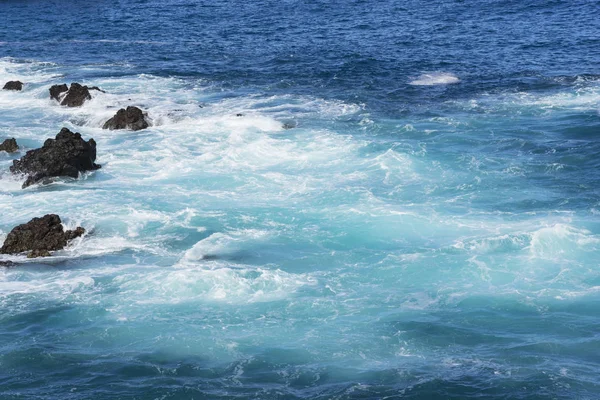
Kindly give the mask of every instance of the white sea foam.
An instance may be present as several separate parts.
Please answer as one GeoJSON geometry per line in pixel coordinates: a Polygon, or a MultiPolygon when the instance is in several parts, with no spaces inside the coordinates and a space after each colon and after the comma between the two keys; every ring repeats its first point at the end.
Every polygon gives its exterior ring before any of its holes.
{"type": "Polygon", "coordinates": [[[389,184],[404,184],[416,181],[420,179],[419,174],[415,173],[411,157],[406,154],[400,153],[390,149],[385,152],[385,153],[375,156],[373,160],[375,165],[386,173],[382,183],[389,184]]]}
{"type": "Polygon", "coordinates": [[[504,235],[488,237],[483,239],[478,239],[469,241],[466,243],[460,241],[455,244],[455,248],[467,249],[472,252],[477,253],[484,254],[496,252],[504,252],[521,250],[527,247],[530,241],[530,236],[526,234],[504,234],[504,235]]]}
{"type": "MultiPolygon", "coordinates": [[[[70,80],[53,76],[54,65],[34,79],[23,93],[0,93],[0,108],[12,115],[17,109],[31,116],[32,125],[22,127],[23,119],[8,120],[2,132],[35,144],[55,135],[63,125],[96,139],[101,170],[84,175],[80,180],[62,180],[52,185],[20,190],[21,181],[7,175],[0,177],[1,240],[12,226],[49,212],[61,214],[68,227],[85,226],[89,234],[42,262],[58,267],[41,273],[41,268],[22,269],[27,276],[19,276],[18,268],[4,270],[7,281],[32,280],[33,285],[19,288],[17,283],[6,284],[4,293],[37,293],[64,298],[85,290],[76,301],[105,302],[98,285],[107,285],[118,317],[129,318],[128,307],[193,302],[221,302],[239,304],[290,299],[325,276],[331,298],[363,296],[363,286],[348,283],[351,274],[293,273],[269,260],[258,268],[238,261],[282,235],[288,222],[303,233],[294,239],[323,253],[336,269],[340,259],[355,267],[350,253],[357,247],[364,251],[400,253],[373,268],[374,275],[391,274],[377,288],[381,294],[407,277],[397,271],[415,272],[419,292],[401,297],[387,296],[408,310],[438,307],[440,300],[469,297],[484,286],[493,293],[518,292],[533,296],[540,285],[557,277],[578,281],[559,268],[545,271],[546,263],[575,261],[597,251],[597,238],[567,218],[526,216],[521,223],[491,215],[457,216],[440,205],[445,187],[462,193],[451,198],[451,207],[461,207],[469,202],[469,186],[422,144],[400,139],[393,150],[380,142],[332,129],[332,121],[354,119],[370,130],[372,123],[361,105],[306,96],[245,94],[232,97],[212,90],[210,82],[156,77],[145,75],[84,80],[84,84],[101,86],[107,93],[93,92],[94,98],[79,109],[64,108],[48,99],[48,86],[70,80]],[[141,132],[101,130],[101,125],[121,107],[136,105],[149,113],[153,126],[141,132]],[[440,256],[450,253],[448,268],[457,268],[456,280],[442,284],[422,266],[438,266],[440,256]],[[507,256],[515,267],[497,267],[489,259],[507,256]],[[431,283],[442,295],[433,296],[421,289],[431,283]],[[518,283],[503,286],[503,273],[518,283]],[[297,127],[283,130],[283,122],[292,120],[297,127]],[[103,265],[103,259],[118,260],[116,267],[103,265]],[[203,231],[215,232],[201,240],[203,231]],[[94,268],[77,269],[92,263],[94,268]],[[538,287],[529,282],[539,278],[538,287]]],[[[425,122],[445,132],[470,126],[459,117],[439,117],[425,122]]],[[[446,77],[419,77],[412,85],[457,83],[458,77],[448,73],[446,77]]],[[[426,132],[416,122],[398,124],[404,135],[426,132]]],[[[486,169],[477,160],[464,158],[469,170],[486,169]]],[[[39,263],[20,257],[16,261],[39,263]]]]}
{"type": "Polygon", "coordinates": [[[600,90],[580,90],[574,93],[561,93],[551,96],[543,96],[534,100],[528,104],[538,105],[544,108],[561,108],[578,109],[583,110],[593,108],[599,109],[600,105],[600,90]]]}
{"type": "Polygon", "coordinates": [[[27,84],[31,83],[34,84],[45,82],[59,75],[57,65],[49,62],[27,61],[21,61],[8,57],[0,58],[0,83],[4,84],[6,82],[12,80],[21,80],[25,85],[24,90],[28,89],[27,84]]]}
{"type": "Polygon", "coordinates": [[[88,290],[93,287],[95,283],[94,279],[88,276],[59,273],[42,275],[33,273],[21,273],[21,278],[25,275],[30,278],[27,280],[11,280],[12,271],[0,272],[0,303],[10,302],[10,296],[17,294],[51,295],[58,299],[62,299],[66,296],[76,292],[88,290]]]}
{"type": "Polygon", "coordinates": [[[542,95],[524,92],[518,94],[501,96],[497,106],[503,109],[510,107],[533,107],[548,112],[555,110],[567,109],[574,110],[581,110],[600,109],[600,85],[596,84],[581,88],[571,89],[548,95],[546,94],[542,95]]]}
{"type": "MultiPolygon", "coordinates": [[[[44,119],[65,121],[42,129],[23,130],[14,126],[15,137],[43,142],[43,137],[53,137],[63,125],[82,133],[85,138],[94,137],[98,143],[98,163],[103,164],[103,169],[84,177],[103,176],[118,180],[123,187],[186,177],[206,177],[213,179],[221,175],[231,176],[231,171],[245,171],[254,176],[245,183],[249,196],[256,186],[276,191],[273,196],[287,196],[316,190],[323,184],[341,183],[354,176],[345,172],[351,165],[345,163],[356,158],[353,153],[364,144],[333,132],[321,131],[308,132],[302,140],[288,140],[282,126],[283,121],[309,117],[334,118],[359,112],[362,107],[337,101],[322,100],[308,97],[278,96],[267,97],[254,95],[212,100],[205,86],[171,78],[159,78],[146,75],[133,77],[97,79],[80,83],[101,86],[107,93],[93,92],[93,99],[78,108],[65,108],[48,99],[47,86],[63,81],[52,80],[37,88],[35,94],[20,93],[16,105],[11,98],[6,101],[17,109],[26,109],[33,113],[42,114],[44,119]],[[148,113],[154,126],[143,132],[107,131],[98,128],[120,108],[131,104],[138,105],[148,113]],[[329,166],[334,180],[318,171],[329,166]],[[240,112],[244,114],[241,118],[235,115],[240,112]]],[[[219,198],[236,194],[240,192],[211,190],[207,195],[219,198]]],[[[18,183],[8,178],[14,185],[4,186],[3,190],[18,191],[18,183]]],[[[174,188],[190,195],[197,190],[192,186],[187,189],[174,188]]],[[[141,226],[132,228],[128,235],[136,235],[141,226]]]]}
{"type": "MultiPolygon", "coordinates": [[[[139,306],[201,302],[220,302],[238,304],[276,301],[289,298],[302,287],[315,285],[318,281],[309,274],[291,274],[278,269],[264,268],[248,268],[244,265],[226,264],[213,262],[202,268],[191,266],[175,268],[160,268],[142,265],[98,266],[92,270],[62,269],[49,266],[60,261],[60,257],[44,260],[45,266],[32,270],[22,266],[18,268],[0,268],[0,304],[7,310],[14,308],[14,296],[23,294],[60,301],[67,299],[84,304],[111,304],[113,300],[107,299],[103,292],[107,290],[118,293],[118,302],[111,305],[111,312],[132,317],[132,309],[139,306]],[[97,282],[104,282],[100,287],[97,282]]],[[[146,313],[145,307],[141,312],[146,313]]]]}
{"type": "Polygon", "coordinates": [[[416,79],[409,82],[410,85],[421,86],[444,85],[450,84],[454,84],[460,82],[460,79],[455,75],[451,73],[441,72],[434,72],[432,73],[426,73],[421,75],[416,79]]]}
{"type": "Polygon", "coordinates": [[[183,261],[187,262],[192,261],[201,260],[206,257],[226,255],[236,251],[243,250],[245,245],[249,249],[253,243],[266,240],[270,235],[270,232],[251,229],[249,230],[242,230],[225,233],[215,233],[200,241],[184,254],[183,261]]]}
{"type": "Polygon", "coordinates": [[[587,230],[577,228],[569,224],[571,218],[557,217],[550,219],[532,219],[519,222],[489,225],[484,222],[478,222],[476,226],[466,220],[447,221],[447,223],[466,227],[473,232],[477,229],[483,237],[467,238],[463,237],[456,240],[451,247],[458,250],[463,250],[475,255],[489,254],[503,252],[514,254],[526,254],[536,258],[545,258],[560,261],[564,256],[568,259],[577,255],[596,250],[600,247],[600,239],[587,230]]]}
{"type": "Polygon", "coordinates": [[[138,272],[121,274],[116,280],[122,295],[140,304],[173,304],[200,301],[215,301],[231,303],[248,303],[280,300],[293,296],[294,292],[303,286],[315,284],[315,279],[306,274],[295,275],[280,270],[263,268],[249,269],[243,267],[231,268],[218,264],[213,264],[213,268],[180,268],[173,270],[146,270],[142,280],[138,272]]]}
{"type": "Polygon", "coordinates": [[[580,252],[588,250],[597,249],[600,242],[600,238],[593,236],[589,231],[582,229],[578,229],[572,226],[565,224],[555,224],[555,225],[544,227],[534,232],[531,237],[530,252],[533,257],[546,258],[557,260],[565,257],[569,258],[580,252]]]}
{"type": "MultiPolygon", "coordinates": [[[[22,175],[14,175],[6,172],[4,173],[0,173],[0,200],[4,196],[9,196],[15,192],[21,191],[22,185],[25,179],[22,175]]],[[[11,200],[8,197],[4,200],[11,200]]]]}
{"type": "Polygon", "coordinates": [[[466,101],[456,101],[455,104],[470,111],[502,113],[509,113],[513,115],[543,115],[548,116],[555,112],[568,111],[595,111],[600,112],[600,81],[588,81],[581,85],[565,87],[549,92],[530,92],[526,91],[484,94],[477,98],[466,101]]]}

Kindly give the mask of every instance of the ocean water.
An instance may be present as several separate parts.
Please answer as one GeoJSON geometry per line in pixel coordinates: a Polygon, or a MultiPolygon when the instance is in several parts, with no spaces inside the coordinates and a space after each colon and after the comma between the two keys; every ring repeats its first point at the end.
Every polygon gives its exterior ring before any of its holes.
{"type": "Polygon", "coordinates": [[[66,227],[85,226],[87,234],[50,258],[29,260],[22,256],[1,256],[20,265],[0,270],[0,399],[600,399],[600,4],[594,0],[552,1],[255,1],[144,0],[79,2],[30,0],[0,2],[0,84],[16,78],[26,83],[23,92],[0,91],[0,140],[14,136],[23,148],[15,155],[0,153],[0,242],[14,226],[47,213],[60,214],[66,227]],[[21,190],[22,180],[7,173],[12,161],[57,134],[63,126],[97,141],[99,171],[21,190]],[[48,98],[49,86],[73,81],[104,88],[81,108],[64,109],[48,98]],[[121,107],[136,105],[147,111],[153,125],[145,131],[104,131],[100,126],[121,107]]]}

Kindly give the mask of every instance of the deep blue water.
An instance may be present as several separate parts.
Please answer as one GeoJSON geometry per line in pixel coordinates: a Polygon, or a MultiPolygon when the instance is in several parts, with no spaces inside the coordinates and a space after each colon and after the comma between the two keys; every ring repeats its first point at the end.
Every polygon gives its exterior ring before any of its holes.
{"type": "Polygon", "coordinates": [[[89,234],[44,261],[2,255],[20,265],[0,270],[0,399],[467,399],[600,399],[600,4],[596,1],[259,1],[255,2],[167,0],[73,2],[69,1],[0,1],[0,84],[16,78],[26,83],[23,92],[0,91],[0,140],[14,136],[23,148],[15,155],[0,153],[0,242],[14,226],[47,213],[58,213],[67,227],[84,226],[89,234]],[[56,134],[64,126],[97,140],[99,171],[21,190],[21,180],[7,173],[12,161],[56,134]],[[106,89],[79,109],[63,109],[47,97],[50,85],[76,81],[106,89]],[[137,105],[148,112],[153,127],[141,132],[101,130],[101,126],[120,106],[137,105]]]}

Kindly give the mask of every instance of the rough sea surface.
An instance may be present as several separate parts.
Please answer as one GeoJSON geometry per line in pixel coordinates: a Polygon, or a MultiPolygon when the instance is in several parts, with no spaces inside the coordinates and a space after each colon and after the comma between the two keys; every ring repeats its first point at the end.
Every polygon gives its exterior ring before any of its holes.
{"type": "Polygon", "coordinates": [[[82,225],[89,233],[50,258],[29,260],[22,256],[0,256],[20,265],[0,270],[0,399],[600,399],[600,3],[595,0],[549,1],[323,1],[226,1],[222,0],[46,1],[0,1],[0,85],[16,78],[26,83],[22,92],[0,91],[0,141],[14,136],[22,147],[18,154],[0,153],[0,242],[17,225],[48,213],[60,214],[67,229],[82,225]],[[64,126],[98,142],[98,171],[21,190],[22,178],[7,173],[12,161],[57,134],[64,126]],[[48,98],[50,85],[77,82],[105,89],[79,109],[63,108],[48,98]],[[148,112],[153,126],[143,131],[107,131],[100,128],[119,108],[134,104],[148,112]]]}

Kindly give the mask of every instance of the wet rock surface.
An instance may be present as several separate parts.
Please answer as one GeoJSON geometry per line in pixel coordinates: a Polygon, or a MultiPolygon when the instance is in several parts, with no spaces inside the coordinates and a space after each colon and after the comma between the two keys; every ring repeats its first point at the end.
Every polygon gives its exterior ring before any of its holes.
{"type": "Polygon", "coordinates": [[[50,95],[51,99],[53,99],[60,102],[60,98],[61,94],[68,91],[68,87],[65,83],[60,85],[53,85],[49,90],[50,95]]]}
{"type": "Polygon", "coordinates": [[[23,87],[23,83],[19,81],[9,81],[4,85],[3,90],[10,90],[17,91],[21,91],[23,87]]]}
{"type": "Polygon", "coordinates": [[[100,165],[95,164],[96,154],[96,142],[92,139],[86,142],[79,133],[73,133],[68,128],[64,128],[56,135],[55,139],[47,139],[42,148],[28,151],[21,159],[13,161],[10,171],[16,174],[20,173],[28,175],[27,179],[23,185],[24,188],[49,178],[62,176],[76,178],[78,177],[80,172],[95,170],[99,169],[100,165]]]}
{"type": "Polygon", "coordinates": [[[140,109],[130,105],[127,109],[121,109],[110,119],[103,125],[103,129],[115,130],[118,129],[128,129],[136,131],[139,130],[146,129],[149,125],[146,119],[147,115],[140,109]]]}
{"type": "Polygon", "coordinates": [[[73,231],[69,230],[65,232],[60,217],[55,214],[49,214],[39,218],[34,218],[27,223],[19,225],[13,229],[8,235],[3,245],[0,249],[0,254],[18,254],[28,252],[27,258],[47,257],[51,255],[50,251],[55,251],[63,249],[69,241],[81,236],[85,233],[84,229],[80,227],[73,231]]]}
{"type": "Polygon", "coordinates": [[[74,82],[69,88],[66,84],[54,85],[49,89],[50,97],[51,98],[59,102],[62,106],[73,107],[80,107],[88,100],[92,99],[90,92],[91,89],[105,93],[104,91],[96,86],[90,87],[74,82]]]}
{"type": "Polygon", "coordinates": [[[64,98],[62,100],[60,104],[64,106],[71,107],[79,107],[83,105],[86,100],[91,100],[91,95],[87,86],[83,86],[77,83],[72,83],[64,98]]]}
{"type": "Polygon", "coordinates": [[[19,148],[15,138],[11,138],[3,141],[0,145],[0,151],[4,151],[8,153],[12,153],[17,152],[19,148]]]}

